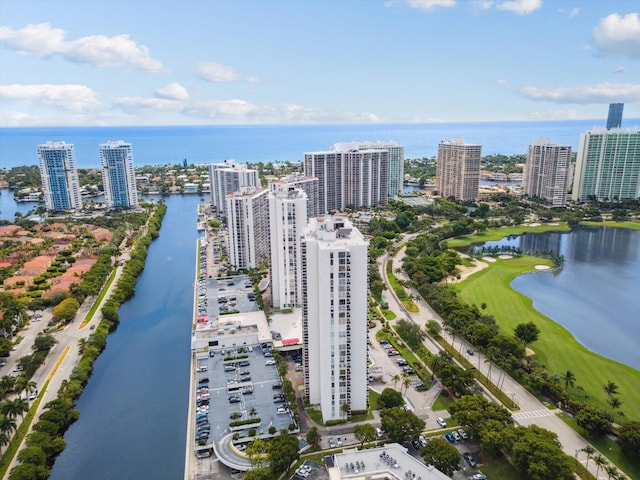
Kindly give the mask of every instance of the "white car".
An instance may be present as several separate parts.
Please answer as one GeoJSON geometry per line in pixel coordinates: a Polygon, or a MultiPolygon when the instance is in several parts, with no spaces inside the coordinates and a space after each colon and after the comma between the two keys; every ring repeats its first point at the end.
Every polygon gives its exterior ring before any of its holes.
{"type": "Polygon", "coordinates": [[[342,441],[341,437],[336,437],[336,443],[338,446],[342,446],[343,445],[343,441],[342,441]]]}
{"type": "Polygon", "coordinates": [[[446,428],[447,424],[445,420],[443,418],[439,417],[436,420],[439,425],[444,428],[445,426],[446,428]]]}
{"type": "Polygon", "coordinates": [[[275,365],[276,363],[277,362],[273,359],[270,359],[265,362],[265,365],[275,365]]]}
{"type": "Polygon", "coordinates": [[[28,399],[31,400],[35,400],[37,398],[38,394],[37,388],[36,390],[29,395],[28,399]]]}

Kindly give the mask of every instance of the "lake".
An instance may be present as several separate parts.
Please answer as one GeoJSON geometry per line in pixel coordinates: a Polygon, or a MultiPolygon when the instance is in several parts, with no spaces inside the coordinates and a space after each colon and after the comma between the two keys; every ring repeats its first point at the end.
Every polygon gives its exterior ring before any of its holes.
{"type": "Polygon", "coordinates": [[[486,246],[507,245],[519,247],[525,252],[535,250],[553,250],[565,256],[565,265],[561,270],[553,272],[535,272],[519,276],[512,281],[511,287],[532,299],[535,308],[569,330],[579,342],[587,348],[604,356],[640,369],[640,322],[638,322],[640,309],[640,231],[626,229],[579,227],[570,232],[527,233],[523,235],[508,237],[496,242],[486,242],[486,246]]]}

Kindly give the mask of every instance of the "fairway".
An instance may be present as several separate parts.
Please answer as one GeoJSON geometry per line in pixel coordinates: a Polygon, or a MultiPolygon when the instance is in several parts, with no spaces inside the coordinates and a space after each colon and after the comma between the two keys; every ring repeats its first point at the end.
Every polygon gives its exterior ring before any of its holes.
{"type": "MultiPolygon", "coordinates": [[[[549,374],[562,376],[565,371],[570,370],[576,375],[576,386],[582,386],[590,398],[590,402],[606,410],[608,406],[602,386],[609,381],[615,382],[619,388],[619,396],[625,416],[625,421],[632,420],[640,421],[640,411],[637,407],[640,403],[640,371],[592,352],[578,343],[570,332],[533,308],[531,299],[510,288],[510,283],[517,275],[534,270],[535,265],[545,264],[551,265],[549,260],[527,256],[506,260],[498,260],[487,268],[475,274],[457,286],[461,299],[470,304],[487,304],[486,313],[494,315],[503,333],[512,334],[516,324],[533,321],[541,331],[539,340],[530,346],[536,353],[536,359],[547,366],[549,374]]],[[[542,275],[548,273],[536,273],[542,275]]]]}
{"type": "Polygon", "coordinates": [[[498,228],[489,228],[482,232],[472,235],[467,235],[447,240],[447,246],[451,248],[466,246],[475,243],[491,241],[497,241],[511,235],[520,235],[524,233],[539,233],[552,231],[557,232],[568,232],[570,229],[567,224],[564,222],[560,224],[524,225],[506,226],[498,228]]]}

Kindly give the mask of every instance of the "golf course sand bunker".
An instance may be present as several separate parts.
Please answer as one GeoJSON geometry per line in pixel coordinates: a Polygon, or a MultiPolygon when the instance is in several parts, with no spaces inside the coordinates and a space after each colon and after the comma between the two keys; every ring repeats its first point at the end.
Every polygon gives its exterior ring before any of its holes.
{"type": "Polygon", "coordinates": [[[546,265],[536,265],[535,268],[537,270],[546,270],[550,269],[550,267],[546,265]]]}

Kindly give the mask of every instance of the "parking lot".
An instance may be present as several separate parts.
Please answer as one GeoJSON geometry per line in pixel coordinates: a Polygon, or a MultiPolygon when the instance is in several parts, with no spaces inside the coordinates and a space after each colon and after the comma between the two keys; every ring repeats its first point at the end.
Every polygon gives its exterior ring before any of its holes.
{"type": "Polygon", "coordinates": [[[207,317],[208,322],[215,325],[219,321],[219,317],[228,314],[240,312],[244,313],[258,311],[259,308],[255,300],[255,296],[251,282],[248,276],[244,275],[229,277],[205,279],[198,280],[197,311],[197,318],[207,317]]]}

